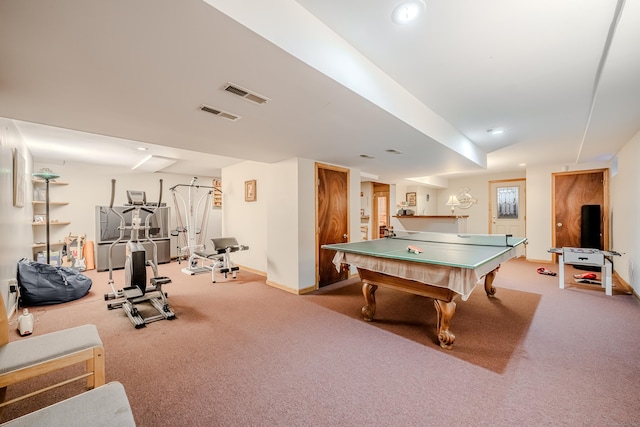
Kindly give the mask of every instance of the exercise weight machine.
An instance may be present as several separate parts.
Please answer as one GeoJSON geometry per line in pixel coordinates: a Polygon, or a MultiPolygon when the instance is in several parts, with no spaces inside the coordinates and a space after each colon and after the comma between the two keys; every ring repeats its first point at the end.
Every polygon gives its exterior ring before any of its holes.
{"type": "Polygon", "coordinates": [[[107,305],[108,309],[122,308],[136,328],[140,328],[153,321],[166,319],[171,320],[176,317],[169,306],[166,293],[162,291],[162,286],[171,282],[170,278],[158,275],[157,246],[150,236],[151,225],[150,221],[162,203],[162,179],[160,179],[160,194],[157,204],[147,205],[145,192],[127,190],[128,207],[120,213],[113,208],[115,194],[116,180],[112,179],[111,199],[109,209],[120,218],[119,237],[109,246],[109,282],[112,292],[104,295],[105,300],[116,300],[107,305]],[[113,248],[124,239],[125,231],[130,231],[130,239],[126,242],[125,257],[125,287],[119,290],[115,289],[113,277],[112,256],[113,248]],[[143,303],[147,303],[158,313],[153,315],[144,315],[138,306],[143,303]],[[146,260],[146,252],[143,242],[151,243],[152,250],[152,260],[146,260]],[[147,285],[147,267],[151,267],[153,275],[147,285]],[[127,224],[123,214],[132,213],[131,224],[127,224]],[[147,212],[144,224],[140,212],[147,212]],[[140,231],[144,232],[144,238],[140,237],[140,231]]]}
{"type": "Polygon", "coordinates": [[[198,265],[199,258],[195,252],[206,250],[205,237],[207,227],[210,208],[209,209],[213,191],[221,191],[213,186],[205,186],[197,184],[197,177],[193,177],[190,184],[178,184],[170,188],[176,209],[177,228],[170,233],[177,238],[178,242],[177,253],[178,262],[180,263],[183,257],[187,257],[188,266],[182,269],[183,273],[191,275],[207,272],[208,268],[198,265]],[[197,205],[194,206],[194,201],[195,193],[201,189],[205,189],[204,193],[199,199],[197,205]],[[177,189],[182,187],[187,187],[187,202],[177,189]],[[200,227],[195,226],[200,218],[200,227]],[[181,212],[185,212],[183,217],[181,212]]]}
{"type": "Polygon", "coordinates": [[[221,192],[220,188],[197,185],[197,177],[193,177],[190,184],[178,184],[171,188],[175,207],[176,207],[177,227],[171,234],[178,238],[178,261],[180,262],[183,256],[188,256],[187,266],[181,270],[184,274],[194,275],[211,271],[212,277],[212,282],[216,283],[216,272],[220,272],[226,279],[230,272],[235,280],[239,268],[231,261],[230,254],[237,251],[248,250],[248,246],[238,244],[237,240],[233,237],[211,238],[212,251],[208,251],[204,242],[213,191],[221,192]],[[205,193],[200,198],[194,207],[194,191],[205,189],[205,193]],[[188,187],[188,203],[178,191],[180,187],[188,187]],[[195,227],[199,218],[201,222],[200,228],[195,227]],[[180,211],[185,213],[184,221],[180,211]],[[182,210],[179,203],[181,202],[182,210]]]}

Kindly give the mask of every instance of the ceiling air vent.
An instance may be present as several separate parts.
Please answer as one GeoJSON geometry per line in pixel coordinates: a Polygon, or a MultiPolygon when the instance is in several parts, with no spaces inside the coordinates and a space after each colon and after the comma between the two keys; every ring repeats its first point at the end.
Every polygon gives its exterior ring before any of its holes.
{"type": "Polygon", "coordinates": [[[203,111],[216,115],[229,120],[234,121],[238,120],[241,117],[234,114],[205,105],[201,105],[199,108],[203,111]]]}
{"type": "Polygon", "coordinates": [[[247,100],[257,104],[264,104],[271,100],[267,98],[254,92],[252,92],[233,83],[226,83],[223,88],[226,91],[241,97],[247,100]]]}

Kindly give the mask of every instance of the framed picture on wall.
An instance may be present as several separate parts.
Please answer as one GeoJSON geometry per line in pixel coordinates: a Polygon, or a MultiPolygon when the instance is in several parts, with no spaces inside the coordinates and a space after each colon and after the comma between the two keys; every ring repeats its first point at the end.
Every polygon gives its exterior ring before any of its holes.
{"type": "Polygon", "coordinates": [[[410,193],[406,193],[406,201],[408,204],[408,206],[416,206],[416,192],[408,192],[410,193]]]}
{"type": "Polygon", "coordinates": [[[213,191],[212,196],[212,205],[214,208],[218,208],[222,207],[222,187],[221,180],[219,179],[214,178],[212,182],[213,191]]]}
{"type": "Polygon", "coordinates": [[[256,180],[251,180],[249,181],[245,181],[245,201],[248,202],[252,202],[257,200],[257,195],[256,180]]]}

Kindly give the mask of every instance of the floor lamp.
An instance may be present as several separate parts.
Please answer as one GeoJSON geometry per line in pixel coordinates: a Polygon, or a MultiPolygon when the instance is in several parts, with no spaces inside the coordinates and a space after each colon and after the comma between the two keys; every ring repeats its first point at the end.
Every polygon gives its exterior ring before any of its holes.
{"type": "Polygon", "coordinates": [[[43,179],[45,182],[45,209],[46,222],[45,220],[46,228],[46,263],[50,265],[50,222],[49,211],[50,207],[49,192],[49,184],[50,180],[59,178],[61,176],[52,172],[38,172],[33,174],[33,176],[39,179],[43,179]]]}

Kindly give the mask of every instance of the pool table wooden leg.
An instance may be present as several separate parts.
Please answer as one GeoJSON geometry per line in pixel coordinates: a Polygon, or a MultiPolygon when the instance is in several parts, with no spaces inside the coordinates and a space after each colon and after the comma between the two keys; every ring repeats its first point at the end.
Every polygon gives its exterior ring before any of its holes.
{"type": "Polygon", "coordinates": [[[361,310],[364,320],[368,321],[372,321],[376,311],[375,292],[379,286],[374,285],[364,282],[363,284],[362,291],[365,299],[366,305],[363,306],[361,310]]]}
{"type": "Polygon", "coordinates": [[[437,313],[437,332],[441,347],[445,349],[451,349],[456,337],[454,334],[449,331],[450,322],[455,312],[456,306],[455,300],[450,302],[434,299],[434,303],[437,313]]]}
{"type": "Polygon", "coordinates": [[[487,274],[486,274],[484,282],[485,291],[487,295],[491,297],[495,295],[496,291],[496,290],[492,285],[499,267],[499,265],[497,268],[487,274]]]}

